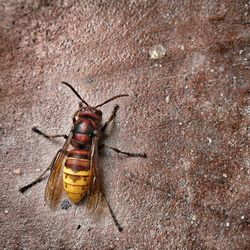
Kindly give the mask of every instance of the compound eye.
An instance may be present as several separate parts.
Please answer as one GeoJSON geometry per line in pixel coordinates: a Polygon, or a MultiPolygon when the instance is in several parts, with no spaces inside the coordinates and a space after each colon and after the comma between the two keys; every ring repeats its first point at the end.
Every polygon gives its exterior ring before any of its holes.
{"type": "Polygon", "coordinates": [[[95,114],[99,116],[102,116],[102,111],[100,110],[95,110],[95,114]]]}

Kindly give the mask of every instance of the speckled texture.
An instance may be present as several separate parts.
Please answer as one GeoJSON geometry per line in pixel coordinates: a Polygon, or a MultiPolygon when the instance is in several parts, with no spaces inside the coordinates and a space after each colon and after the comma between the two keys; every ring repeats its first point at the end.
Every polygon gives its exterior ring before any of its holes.
{"type": "MultiPolygon", "coordinates": [[[[44,1],[13,1],[1,0],[0,5],[0,28],[1,130],[0,243],[1,249],[250,249],[250,196],[249,125],[250,108],[249,103],[250,36],[249,1],[243,1],[44,1]],[[96,214],[88,215],[84,205],[72,206],[67,210],[59,208],[55,212],[44,206],[43,195],[46,182],[40,183],[23,195],[18,192],[18,188],[34,179],[49,164],[64,140],[48,141],[31,132],[31,127],[35,125],[50,133],[68,133],[71,126],[71,118],[78,105],[78,101],[71,91],[59,83],[63,80],[70,82],[90,104],[97,104],[116,94],[127,93],[131,96],[116,101],[121,106],[116,121],[107,140],[108,144],[129,151],[147,152],[148,159],[127,158],[106,150],[101,158],[104,188],[107,197],[124,231],[119,233],[104,206],[96,214]],[[154,45],[161,45],[166,49],[165,56],[158,59],[151,59],[148,52],[154,45]]],[[[114,103],[102,107],[106,118],[112,111],[114,103]]]]}

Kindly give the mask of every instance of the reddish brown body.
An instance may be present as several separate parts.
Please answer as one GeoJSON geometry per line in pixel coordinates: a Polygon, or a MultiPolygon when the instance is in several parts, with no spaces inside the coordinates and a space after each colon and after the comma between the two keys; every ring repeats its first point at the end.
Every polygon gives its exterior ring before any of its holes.
{"type": "Polygon", "coordinates": [[[64,172],[63,178],[64,184],[64,188],[69,198],[72,202],[77,203],[83,199],[89,189],[91,181],[90,177],[91,173],[90,174],[91,151],[93,138],[95,135],[95,133],[101,129],[101,112],[97,111],[99,115],[88,110],[78,112],[74,118],[74,125],[72,129],[72,136],[69,142],[70,146],[68,150],[63,172],[64,172]]]}

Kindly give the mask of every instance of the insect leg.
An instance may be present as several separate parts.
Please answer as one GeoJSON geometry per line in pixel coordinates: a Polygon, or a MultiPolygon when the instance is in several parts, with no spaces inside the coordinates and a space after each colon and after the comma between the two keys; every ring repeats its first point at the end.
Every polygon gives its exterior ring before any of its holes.
{"type": "Polygon", "coordinates": [[[107,122],[105,122],[101,129],[101,131],[105,132],[103,131],[105,131],[107,127],[113,119],[114,119],[119,108],[118,104],[117,106],[116,104],[112,112],[112,113],[107,122]]]}
{"type": "Polygon", "coordinates": [[[23,193],[27,190],[41,181],[42,181],[43,177],[47,172],[49,170],[51,170],[53,165],[54,165],[55,161],[56,160],[58,156],[61,151],[61,149],[60,149],[55,156],[52,161],[50,165],[43,171],[41,175],[29,184],[19,189],[20,192],[23,193]]]}
{"type": "Polygon", "coordinates": [[[128,156],[129,157],[140,157],[145,158],[148,156],[144,153],[137,153],[125,152],[113,147],[109,146],[105,144],[101,145],[100,146],[108,148],[120,154],[123,154],[128,156]]]}
{"type": "Polygon", "coordinates": [[[122,232],[123,228],[122,227],[115,216],[113,211],[109,203],[103,194],[102,193],[102,197],[106,204],[108,208],[114,223],[117,228],[119,232],[122,232]]]}
{"type": "Polygon", "coordinates": [[[66,134],[56,135],[49,135],[41,131],[35,127],[33,127],[32,130],[34,132],[45,137],[45,138],[50,139],[54,138],[63,137],[65,139],[69,138],[68,137],[66,134]]]}

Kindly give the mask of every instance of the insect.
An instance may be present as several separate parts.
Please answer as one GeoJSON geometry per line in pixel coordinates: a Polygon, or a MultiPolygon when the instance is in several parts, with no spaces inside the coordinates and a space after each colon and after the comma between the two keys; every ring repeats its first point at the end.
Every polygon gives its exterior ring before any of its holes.
{"type": "Polygon", "coordinates": [[[107,122],[102,125],[102,112],[99,107],[118,98],[128,96],[127,94],[123,94],[115,96],[96,106],[90,106],[68,82],[61,82],[65,85],[68,86],[81,101],[79,104],[79,108],[73,116],[73,125],[69,134],[49,135],[34,127],[33,126],[32,131],[49,139],[63,137],[66,141],[63,147],[57,153],[49,166],[39,177],[29,184],[19,189],[19,191],[23,193],[30,188],[42,180],[47,171],[50,171],[50,175],[45,190],[45,202],[51,207],[55,207],[59,202],[64,190],[69,198],[74,204],[77,204],[87,196],[88,198],[87,206],[93,213],[96,209],[102,199],[106,203],[115,224],[119,231],[122,231],[122,228],[118,222],[112,210],[101,189],[100,176],[98,172],[98,151],[105,147],[115,151],[115,152],[132,157],[141,157],[145,158],[147,154],[141,153],[134,153],[124,152],[116,148],[108,146],[102,143],[103,135],[107,127],[115,117],[119,107],[117,104],[115,107],[107,122]]]}

